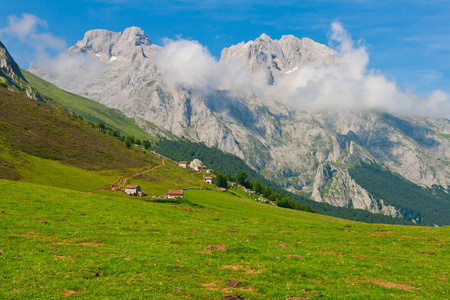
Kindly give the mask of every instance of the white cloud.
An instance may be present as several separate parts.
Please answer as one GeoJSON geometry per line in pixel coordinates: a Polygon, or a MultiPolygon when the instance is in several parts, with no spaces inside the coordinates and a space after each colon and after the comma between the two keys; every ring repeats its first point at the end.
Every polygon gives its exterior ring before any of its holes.
{"type": "Polygon", "coordinates": [[[377,109],[403,115],[430,115],[446,117],[450,117],[449,100],[448,95],[441,91],[436,91],[426,98],[422,98],[400,90],[394,81],[390,81],[377,70],[369,70],[367,66],[369,62],[369,56],[364,44],[360,43],[356,46],[349,33],[345,31],[341,23],[334,22],[331,27],[332,31],[330,38],[330,44],[337,44],[336,49],[341,55],[338,64],[318,67],[304,66],[290,76],[282,79],[279,85],[291,105],[298,109],[305,110],[356,110],[377,109]]]}
{"type": "Polygon", "coordinates": [[[51,77],[53,82],[57,85],[60,83],[75,81],[88,84],[95,78],[102,75],[105,70],[105,64],[86,53],[76,53],[68,51],[64,51],[55,57],[50,57],[45,54],[38,55],[30,67],[35,72],[40,73],[42,72],[51,77]]]}
{"type": "Polygon", "coordinates": [[[18,39],[22,42],[33,48],[36,52],[41,53],[48,49],[63,50],[66,44],[63,39],[56,37],[52,34],[47,32],[41,33],[40,28],[47,29],[48,26],[46,21],[39,18],[33,15],[24,13],[19,17],[14,15],[8,17],[8,26],[0,29],[0,36],[6,35],[18,39]]]}
{"type": "Polygon", "coordinates": [[[174,40],[166,39],[164,42],[165,46],[156,54],[153,60],[158,69],[164,73],[166,82],[173,86],[181,86],[189,88],[196,88],[204,91],[221,89],[236,90],[250,87],[255,85],[255,76],[248,71],[241,62],[237,61],[226,66],[216,60],[209,52],[206,47],[195,41],[185,40],[174,40]]]}
{"type": "Polygon", "coordinates": [[[244,67],[243,62],[238,60],[226,65],[219,62],[199,42],[184,40],[166,40],[165,45],[155,58],[155,64],[165,75],[165,80],[172,85],[199,89],[205,91],[213,89],[244,90],[255,93],[266,101],[283,99],[295,109],[311,111],[332,110],[359,110],[376,109],[402,115],[428,115],[450,117],[450,98],[444,91],[434,91],[427,97],[422,98],[400,90],[395,82],[387,79],[380,71],[368,69],[369,57],[366,45],[360,41],[355,43],[341,23],[335,22],[331,25],[330,43],[340,55],[338,63],[319,67],[308,65],[303,66],[279,79],[274,86],[264,85],[264,75],[251,73],[244,67]]]}
{"type": "Polygon", "coordinates": [[[44,31],[48,29],[47,22],[34,15],[24,13],[19,17],[14,15],[8,17],[8,26],[0,29],[0,36],[6,36],[17,39],[34,50],[35,59],[31,67],[33,69],[40,69],[48,74],[53,78],[55,83],[70,79],[76,79],[82,82],[89,82],[94,77],[101,74],[104,65],[99,61],[84,53],[75,53],[66,51],[66,42],[62,39],[53,35],[52,33],[44,31]],[[50,55],[48,50],[54,50],[57,54],[54,58],[50,55]]]}

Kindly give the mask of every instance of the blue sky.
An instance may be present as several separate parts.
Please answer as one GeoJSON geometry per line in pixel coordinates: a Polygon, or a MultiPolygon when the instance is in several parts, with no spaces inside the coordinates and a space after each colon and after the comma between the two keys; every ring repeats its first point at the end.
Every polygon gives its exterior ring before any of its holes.
{"type": "Polygon", "coordinates": [[[340,21],[355,40],[361,40],[367,44],[370,55],[369,68],[380,70],[388,79],[395,80],[401,89],[423,95],[435,89],[440,89],[450,93],[450,0],[411,1],[359,0],[335,1],[328,0],[302,1],[287,1],[239,0],[217,1],[208,0],[200,1],[191,0],[173,1],[116,0],[76,1],[46,0],[9,1],[1,0],[0,23],[0,39],[6,46],[21,67],[27,68],[35,57],[36,52],[43,51],[54,54],[82,39],[87,30],[99,28],[122,32],[125,27],[136,26],[141,27],[153,43],[161,45],[164,37],[174,38],[179,37],[196,40],[208,48],[211,53],[219,59],[222,48],[244,41],[253,40],[264,32],[276,40],[286,34],[292,34],[300,38],[307,37],[327,45],[332,21],[340,21]],[[10,22],[21,18],[24,13],[38,18],[33,41],[7,30],[10,22]],[[46,47],[39,42],[45,41],[53,47],[46,47]]]}

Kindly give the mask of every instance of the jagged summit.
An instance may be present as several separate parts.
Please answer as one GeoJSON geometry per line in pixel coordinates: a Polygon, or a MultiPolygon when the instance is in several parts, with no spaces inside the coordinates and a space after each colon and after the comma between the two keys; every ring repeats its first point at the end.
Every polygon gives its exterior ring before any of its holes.
{"type": "Polygon", "coordinates": [[[239,59],[243,60],[247,68],[253,72],[265,72],[269,84],[275,83],[279,77],[292,72],[304,65],[311,64],[316,66],[336,63],[339,56],[334,50],[324,45],[315,42],[310,39],[306,38],[299,39],[292,35],[283,35],[280,40],[274,40],[264,32],[260,37],[246,43],[242,42],[238,44],[222,50],[221,59],[220,61],[225,64],[233,60],[239,59]]]}
{"type": "Polygon", "coordinates": [[[78,52],[86,52],[98,57],[103,61],[114,61],[121,57],[134,59],[138,56],[147,57],[153,53],[153,48],[159,48],[159,46],[153,45],[142,29],[134,26],[125,29],[123,32],[114,32],[102,29],[98,29],[87,31],[83,39],[70,48],[71,51],[78,52]]]}
{"type": "Polygon", "coordinates": [[[266,41],[272,41],[272,38],[268,35],[264,33],[263,33],[255,40],[266,41]]]}

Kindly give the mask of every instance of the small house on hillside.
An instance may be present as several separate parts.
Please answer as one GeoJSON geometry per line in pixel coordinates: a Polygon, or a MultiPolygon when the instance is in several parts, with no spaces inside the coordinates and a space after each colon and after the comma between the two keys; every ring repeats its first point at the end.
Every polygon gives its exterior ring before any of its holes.
{"type": "Polygon", "coordinates": [[[189,168],[189,165],[187,161],[180,161],[178,164],[179,167],[185,168],[189,168]]]}
{"type": "Polygon", "coordinates": [[[169,199],[179,198],[183,198],[184,194],[183,195],[183,190],[169,190],[169,194],[168,192],[167,197],[169,199]]]}
{"type": "Polygon", "coordinates": [[[205,177],[204,180],[205,182],[211,184],[215,184],[215,178],[213,177],[205,177]]]}
{"type": "Polygon", "coordinates": [[[127,186],[126,187],[124,191],[125,193],[126,194],[130,196],[145,196],[145,195],[141,190],[140,186],[138,185],[129,185],[127,186]]]}
{"type": "Polygon", "coordinates": [[[197,166],[196,169],[196,171],[201,172],[206,172],[207,168],[206,170],[206,166],[197,166]]]}
{"type": "Polygon", "coordinates": [[[213,169],[208,169],[207,172],[208,174],[213,175],[213,169]]]}

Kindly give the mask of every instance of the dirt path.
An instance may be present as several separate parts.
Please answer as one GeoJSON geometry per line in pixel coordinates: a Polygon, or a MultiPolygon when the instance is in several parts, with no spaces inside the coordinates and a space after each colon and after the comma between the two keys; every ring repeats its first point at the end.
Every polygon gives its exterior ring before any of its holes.
{"type": "Polygon", "coordinates": [[[88,193],[91,193],[109,189],[113,191],[116,190],[124,190],[124,185],[125,185],[128,178],[138,176],[144,174],[148,172],[156,169],[165,165],[165,159],[163,158],[161,164],[150,169],[148,169],[136,172],[130,175],[126,176],[120,178],[117,184],[109,185],[106,186],[92,191],[88,191],[88,193]]]}

